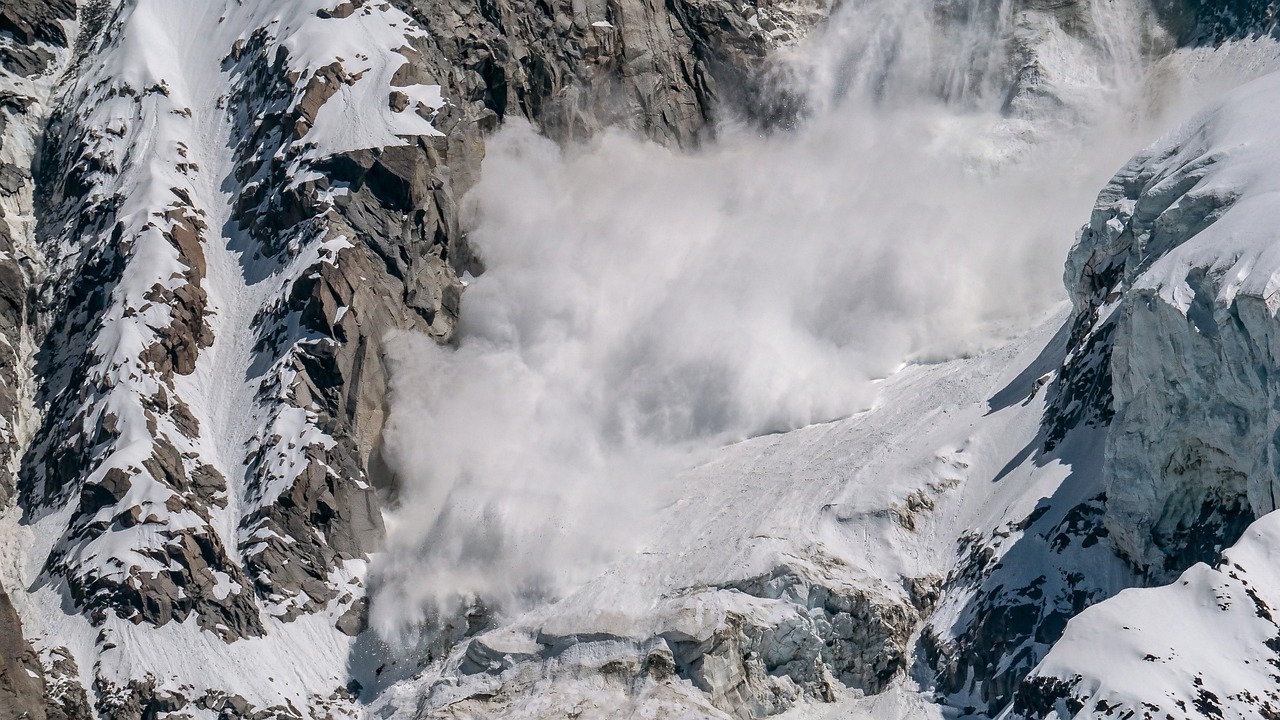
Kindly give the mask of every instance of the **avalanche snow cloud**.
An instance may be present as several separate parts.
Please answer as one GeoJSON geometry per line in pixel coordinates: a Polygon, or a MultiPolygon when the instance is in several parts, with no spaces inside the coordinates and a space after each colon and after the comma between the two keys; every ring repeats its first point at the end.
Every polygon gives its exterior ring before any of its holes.
{"type": "Polygon", "coordinates": [[[673,498],[668,479],[711,449],[746,438],[846,416],[875,404],[877,380],[909,362],[930,362],[978,351],[1021,327],[1061,299],[1061,261],[1100,184],[1170,116],[1227,83],[1220,68],[1202,69],[1194,88],[1172,86],[1140,49],[1159,41],[1137,3],[1092,3],[1095,26],[1111,29],[1087,44],[1061,31],[1040,29],[1043,77],[1006,97],[1008,59],[1017,38],[991,42],[1003,11],[970,3],[967,22],[934,23],[931,2],[850,2],[823,33],[779,63],[778,86],[805,100],[810,113],[792,131],[763,134],[746,123],[722,122],[717,139],[696,153],[676,153],[617,130],[587,145],[562,147],[513,122],[490,141],[481,182],[469,195],[471,238],[487,269],[466,290],[459,346],[444,349],[424,338],[400,338],[386,454],[401,486],[400,507],[390,516],[390,550],[374,570],[373,624],[388,637],[461,605],[516,611],[574,587],[620,553],[643,547],[648,519],[673,498]]]}

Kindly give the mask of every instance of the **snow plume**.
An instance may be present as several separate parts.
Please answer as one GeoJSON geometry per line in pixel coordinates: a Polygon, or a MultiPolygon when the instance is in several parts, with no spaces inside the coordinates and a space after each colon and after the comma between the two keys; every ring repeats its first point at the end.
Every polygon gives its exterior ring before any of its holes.
{"type": "Polygon", "coordinates": [[[724,443],[848,415],[875,403],[875,381],[907,362],[927,362],[973,351],[1037,316],[1062,298],[1061,261],[1102,182],[1152,133],[1150,77],[1140,47],[1152,45],[1148,20],[1130,4],[1099,0],[1083,9],[1108,35],[1082,39],[1063,32],[1052,15],[1014,17],[1008,7],[976,0],[864,0],[846,3],[821,36],[794,50],[779,73],[812,109],[797,129],[768,135],[727,122],[715,142],[696,152],[671,151],[614,131],[582,146],[560,147],[513,121],[490,141],[481,181],[469,195],[471,238],[487,268],[464,295],[460,346],[441,349],[422,337],[400,339],[386,456],[405,487],[389,523],[391,548],[373,572],[373,624],[388,636],[471,601],[512,613],[568,591],[618,554],[642,548],[647,517],[678,495],[678,470],[724,443]],[[1025,51],[1028,36],[1036,42],[1040,82],[1011,99],[1011,56],[1025,51]]]}

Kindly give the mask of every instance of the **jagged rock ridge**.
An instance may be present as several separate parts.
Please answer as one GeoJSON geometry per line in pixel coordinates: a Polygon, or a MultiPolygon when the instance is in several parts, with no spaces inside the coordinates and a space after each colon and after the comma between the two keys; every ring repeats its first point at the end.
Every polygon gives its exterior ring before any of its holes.
{"type": "MultiPolygon", "coordinates": [[[[622,121],[663,142],[691,144],[704,132],[717,96],[709,64],[738,84],[773,46],[793,39],[821,14],[799,5],[771,11],[776,23],[766,32],[728,4],[619,4],[572,8],[459,3],[267,2],[242,4],[64,1],[6,4],[0,10],[6,78],[19,92],[6,94],[4,213],[22,222],[0,254],[5,336],[1,500],[17,489],[25,525],[35,529],[33,588],[65,595],[98,631],[80,665],[47,647],[48,699],[93,697],[98,711],[120,716],[226,705],[201,689],[174,691],[170,679],[125,663],[94,664],[93,655],[120,656],[114,636],[174,625],[234,643],[316,615],[340,639],[362,631],[361,562],[380,544],[382,521],[375,488],[394,485],[379,457],[387,376],[382,343],[390,331],[419,331],[448,343],[456,322],[463,271],[478,271],[458,224],[457,200],[478,172],[485,134],[510,112],[524,115],[565,139],[622,121]]],[[[292,687],[301,704],[332,705],[331,688],[292,687]]]]}

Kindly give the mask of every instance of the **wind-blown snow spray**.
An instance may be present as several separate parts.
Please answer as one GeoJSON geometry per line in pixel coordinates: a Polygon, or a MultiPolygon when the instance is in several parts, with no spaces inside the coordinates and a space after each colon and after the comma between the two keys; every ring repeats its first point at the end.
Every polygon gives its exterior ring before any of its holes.
{"type": "Polygon", "coordinates": [[[471,602],[513,613],[564,593],[643,541],[646,520],[677,494],[677,471],[724,443],[846,416],[875,403],[874,381],[910,361],[931,362],[976,350],[1030,321],[1061,298],[1061,261],[1099,186],[1153,130],[1147,50],[1161,42],[1140,2],[1085,1],[1073,9],[1071,33],[1052,12],[1022,13],[1006,0],[860,0],[846,3],[824,31],[779,60],[778,80],[806,100],[807,117],[792,131],[762,135],[744,124],[724,123],[715,142],[696,152],[677,153],[614,131],[582,146],[560,147],[513,121],[491,139],[481,181],[469,196],[471,238],[487,269],[465,292],[459,347],[441,348],[424,338],[402,337],[399,345],[385,453],[402,486],[399,507],[389,514],[390,546],[372,572],[373,624],[388,638],[471,602]]]}

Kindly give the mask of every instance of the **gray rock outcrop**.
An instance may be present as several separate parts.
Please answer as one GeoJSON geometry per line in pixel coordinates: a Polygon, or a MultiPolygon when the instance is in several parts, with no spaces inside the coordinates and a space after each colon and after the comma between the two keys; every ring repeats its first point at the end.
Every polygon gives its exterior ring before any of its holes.
{"type": "Polygon", "coordinates": [[[0,586],[0,720],[46,720],[44,674],[38,657],[23,635],[22,624],[8,596],[0,586]]]}
{"type": "Polygon", "coordinates": [[[1092,219],[1069,258],[1066,273],[1076,306],[1077,354],[1090,359],[1076,363],[1077,376],[1094,376],[1096,414],[1109,423],[1104,470],[1107,481],[1106,525],[1120,551],[1154,579],[1168,578],[1197,561],[1213,562],[1257,516],[1274,510],[1273,489],[1277,484],[1271,437],[1277,424],[1270,400],[1275,325],[1267,299],[1238,289],[1241,278],[1227,277],[1229,265],[1205,255],[1204,264],[1190,267],[1182,279],[1161,279],[1159,268],[1168,266],[1169,256],[1218,221],[1237,201],[1237,191],[1229,185],[1203,182],[1224,158],[1191,136],[1184,143],[1164,144],[1135,158],[1101,194],[1092,219]]]}
{"type": "MultiPolygon", "coordinates": [[[[419,331],[448,344],[457,323],[464,271],[480,272],[459,225],[457,202],[478,174],[486,136],[506,117],[525,117],[558,139],[583,138],[608,125],[625,125],[660,142],[690,146],[706,133],[717,106],[748,96],[768,50],[798,37],[821,17],[822,8],[705,2],[605,4],[340,2],[286,29],[277,22],[254,25],[259,2],[238,6],[209,27],[215,57],[156,64],[136,76],[102,74],[125,43],[144,48],[159,41],[139,5],[46,0],[0,6],[0,61],[9,73],[59,83],[44,96],[2,98],[6,136],[22,132],[30,152],[0,166],[0,332],[0,502],[16,492],[27,523],[62,524],[36,587],[65,587],[71,603],[98,625],[115,616],[145,627],[192,621],[226,642],[264,635],[267,626],[339,607],[336,633],[360,633],[364,599],[333,577],[380,546],[384,534],[377,490],[395,490],[379,454],[388,380],[382,342],[390,331],[419,331]],[[279,37],[307,23],[334,25],[350,21],[407,33],[400,47],[382,48],[396,68],[379,113],[412,117],[429,130],[365,147],[325,149],[323,116],[368,74],[352,57],[312,66],[279,37]],[[236,398],[257,429],[248,431],[218,408],[236,398]],[[438,85],[443,102],[433,107],[412,98],[423,85],[438,85]],[[225,128],[225,148],[208,144],[208,129],[225,128]],[[171,130],[159,146],[147,135],[160,125],[171,130]]],[[[90,698],[133,696],[127,708],[172,711],[182,704],[147,679],[100,676],[90,698]]],[[[66,682],[69,708],[84,704],[66,682]]]]}

